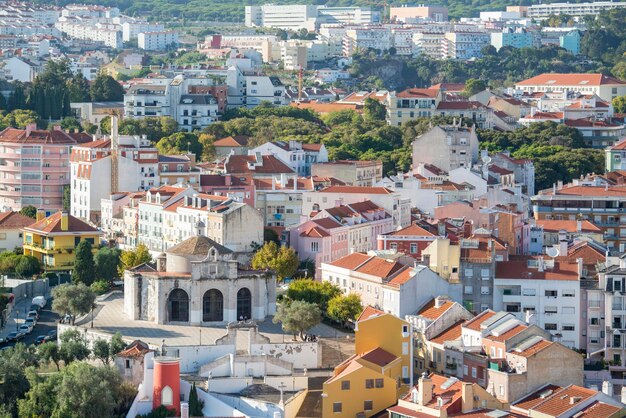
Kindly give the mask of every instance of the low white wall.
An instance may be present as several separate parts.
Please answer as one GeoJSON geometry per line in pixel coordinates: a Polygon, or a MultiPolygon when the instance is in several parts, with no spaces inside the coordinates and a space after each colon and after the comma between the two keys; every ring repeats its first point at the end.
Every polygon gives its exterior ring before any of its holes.
{"type": "Polygon", "coordinates": [[[208,392],[227,393],[239,393],[240,391],[253,384],[253,377],[234,377],[232,378],[214,378],[208,379],[208,392]]]}
{"type": "Polygon", "coordinates": [[[305,368],[318,368],[320,363],[319,358],[319,347],[317,342],[288,342],[284,343],[273,343],[251,344],[251,355],[260,355],[264,354],[292,363],[294,368],[302,369],[305,368]]]}
{"type": "Polygon", "coordinates": [[[166,350],[178,350],[178,356],[180,359],[180,367],[181,373],[197,373],[202,365],[209,363],[227,354],[236,354],[236,347],[233,345],[212,345],[206,346],[167,346],[166,350]]]}
{"type": "Polygon", "coordinates": [[[308,389],[308,376],[265,376],[264,383],[275,388],[278,390],[282,387],[284,391],[294,392],[306,389],[308,389]]]}
{"type": "MultiPolygon", "coordinates": [[[[269,402],[265,402],[252,399],[251,398],[237,397],[221,394],[215,394],[215,397],[234,408],[246,414],[251,417],[274,417],[276,412],[281,418],[283,415],[283,410],[277,405],[269,402]]],[[[213,414],[214,417],[217,414],[213,414]]]]}

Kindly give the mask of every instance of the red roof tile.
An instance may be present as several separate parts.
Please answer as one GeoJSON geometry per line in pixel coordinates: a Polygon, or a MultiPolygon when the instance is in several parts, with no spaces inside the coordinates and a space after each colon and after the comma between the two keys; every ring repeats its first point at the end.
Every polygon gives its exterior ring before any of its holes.
{"type": "Polygon", "coordinates": [[[375,194],[390,194],[394,193],[393,191],[384,187],[348,186],[334,185],[321,190],[321,192],[332,193],[352,193],[375,194]]]}
{"type": "Polygon", "coordinates": [[[491,318],[496,315],[496,312],[489,310],[485,310],[478,315],[467,322],[462,326],[465,328],[476,331],[480,331],[483,323],[491,318]]]}
{"type": "Polygon", "coordinates": [[[519,352],[515,350],[511,351],[511,355],[512,354],[518,355],[522,357],[531,357],[533,356],[554,344],[553,342],[543,339],[535,344],[519,352]]]}
{"type": "MultiPolygon", "coordinates": [[[[536,225],[543,228],[544,231],[553,232],[558,232],[562,230],[566,231],[571,233],[578,232],[578,221],[574,220],[536,220],[536,225]]],[[[581,228],[581,232],[594,233],[600,233],[603,231],[591,222],[587,220],[584,220],[580,222],[581,228]]]]}
{"type": "Polygon", "coordinates": [[[397,231],[393,231],[382,235],[391,236],[408,236],[431,237],[435,238],[436,236],[430,232],[423,228],[415,224],[410,225],[397,231]]]}
{"type": "Polygon", "coordinates": [[[597,394],[595,390],[573,385],[562,389],[551,396],[533,408],[534,411],[550,416],[556,417],[561,416],[570,410],[576,407],[578,403],[583,402],[588,399],[597,394]]]}
{"type": "Polygon", "coordinates": [[[588,86],[611,85],[622,85],[626,83],[621,81],[616,78],[598,73],[592,74],[586,74],[582,73],[574,74],[545,73],[519,82],[515,85],[526,86],[542,85],[555,86],[588,86]]]}
{"type": "Polygon", "coordinates": [[[379,366],[384,367],[398,358],[394,355],[379,347],[365,353],[360,356],[362,359],[379,366]]]}
{"type": "Polygon", "coordinates": [[[22,213],[9,211],[10,212],[0,212],[0,230],[19,229],[28,226],[35,223],[35,219],[29,217],[21,214],[22,213]]]}
{"type": "Polygon", "coordinates": [[[429,319],[434,320],[438,318],[449,309],[453,306],[454,302],[448,300],[444,301],[439,307],[434,306],[436,301],[434,298],[426,304],[417,314],[418,316],[422,316],[429,319]]]}
{"type": "Polygon", "coordinates": [[[368,305],[364,309],[357,320],[357,322],[363,321],[371,318],[385,314],[385,312],[372,307],[368,305]]]}
{"type": "Polygon", "coordinates": [[[623,409],[623,408],[597,401],[591,404],[583,409],[580,414],[577,415],[576,418],[610,418],[614,416],[623,409]]]}
{"type": "Polygon", "coordinates": [[[448,341],[454,341],[460,339],[462,334],[462,326],[465,322],[465,320],[460,320],[440,333],[434,337],[430,339],[430,342],[438,344],[443,344],[448,341]]]}
{"type": "Polygon", "coordinates": [[[248,163],[256,164],[257,160],[255,155],[232,155],[227,158],[225,165],[226,172],[230,174],[252,174],[256,173],[269,174],[281,173],[290,174],[295,174],[295,172],[276,157],[271,155],[265,155],[261,156],[262,160],[262,164],[249,168],[248,163]]]}
{"type": "Polygon", "coordinates": [[[246,147],[250,138],[249,136],[241,135],[237,135],[235,136],[230,136],[216,140],[213,145],[217,147],[246,147]]]}
{"type": "Polygon", "coordinates": [[[24,228],[26,230],[46,235],[48,234],[61,233],[86,233],[99,235],[100,231],[79,219],[71,215],[67,214],[68,218],[68,228],[65,232],[61,228],[61,224],[62,212],[58,212],[30,225],[24,228]]]}
{"type": "Polygon", "coordinates": [[[538,257],[515,256],[511,256],[509,261],[497,262],[496,269],[495,279],[526,280],[548,280],[571,281],[575,281],[579,280],[578,267],[575,263],[569,263],[561,261],[554,261],[554,267],[550,268],[546,265],[542,272],[536,267],[529,268],[528,260],[538,260],[538,257]]]}
{"type": "Polygon", "coordinates": [[[396,98],[435,98],[439,95],[439,90],[435,89],[428,89],[410,88],[396,94],[396,98]]]}
{"type": "Polygon", "coordinates": [[[539,389],[516,402],[512,406],[519,408],[523,410],[529,410],[533,408],[542,402],[556,392],[561,390],[563,387],[555,385],[549,384],[539,389]]]}
{"type": "Polygon", "coordinates": [[[361,253],[354,253],[347,255],[328,264],[342,268],[352,270],[356,268],[362,264],[370,258],[367,254],[361,253]]]}

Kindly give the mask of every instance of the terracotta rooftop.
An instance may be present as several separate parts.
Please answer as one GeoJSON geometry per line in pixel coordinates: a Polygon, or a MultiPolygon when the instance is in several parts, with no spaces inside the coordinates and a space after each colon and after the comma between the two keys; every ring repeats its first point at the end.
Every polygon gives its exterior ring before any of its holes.
{"type": "Polygon", "coordinates": [[[225,254],[232,253],[232,251],[209,238],[204,236],[195,236],[185,240],[166,251],[168,254],[172,254],[184,256],[207,256],[211,248],[215,248],[219,254],[225,254]]]}
{"type": "Polygon", "coordinates": [[[213,144],[213,146],[220,147],[246,147],[250,138],[249,136],[241,135],[237,135],[235,136],[230,136],[216,140],[213,144]]]}
{"type": "Polygon", "coordinates": [[[346,256],[336,260],[328,264],[345,269],[353,270],[366,261],[371,257],[366,254],[362,253],[353,253],[346,256]]]}
{"type": "MultiPolygon", "coordinates": [[[[461,399],[462,395],[462,386],[463,382],[459,380],[453,381],[453,383],[449,385],[444,385],[444,383],[449,383],[450,377],[432,373],[429,377],[433,385],[433,397],[431,401],[424,406],[434,409],[447,409],[461,399]],[[442,398],[444,402],[442,407],[437,406],[438,398],[442,398]]],[[[402,400],[412,402],[412,394],[410,391],[402,400]]]]}
{"type": "Polygon", "coordinates": [[[136,340],[129,344],[127,348],[115,355],[117,356],[124,357],[137,358],[142,357],[148,352],[152,351],[147,344],[139,340],[136,340]]]}
{"type": "Polygon", "coordinates": [[[319,227],[312,227],[307,230],[302,232],[300,235],[301,237],[320,238],[329,237],[330,235],[329,233],[319,227]]]}
{"type": "Polygon", "coordinates": [[[399,230],[393,231],[382,235],[389,236],[410,236],[431,237],[436,237],[435,235],[423,228],[415,224],[412,224],[408,226],[399,230]]]}
{"type": "Polygon", "coordinates": [[[326,193],[352,193],[375,194],[390,194],[394,193],[393,191],[384,187],[378,187],[356,186],[349,186],[333,185],[322,190],[319,192],[326,193]]]}
{"type": "Polygon", "coordinates": [[[553,342],[543,339],[535,344],[521,351],[514,350],[510,353],[523,357],[531,357],[542,351],[547,348],[554,344],[553,342]]]}
{"type": "Polygon", "coordinates": [[[544,386],[532,393],[526,396],[512,405],[522,410],[529,410],[541,403],[546,399],[551,396],[556,392],[561,390],[563,387],[556,385],[549,384],[544,386]]]}
{"type": "Polygon", "coordinates": [[[225,169],[227,173],[236,174],[246,174],[250,173],[273,174],[281,173],[290,174],[296,174],[293,170],[273,155],[262,155],[262,164],[256,165],[250,168],[247,163],[256,164],[257,160],[255,155],[229,155],[225,164],[225,169]]]}
{"type": "Polygon", "coordinates": [[[580,221],[580,231],[578,231],[578,221],[574,220],[536,220],[536,225],[543,228],[544,231],[553,232],[558,232],[562,230],[571,233],[579,232],[594,233],[600,233],[603,231],[601,229],[591,222],[587,220],[580,221]]]}
{"type": "Polygon", "coordinates": [[[519,82],[515,85],[526,86],[542,85],[555,86],[589,86],[612,85],[622,85],[626,83],[616,78],[598,73],[592,74],[586,74],[582,73],[574,74],[545,73],[519,82]]]}
{"type": "Polygon", "coordinates": [[[626,198],[626,187],[622,186],[611,186],[607,187],[597,186],[581,186],[569,185],[571,186],[566,186],[561,189],[556,191],[555,195],[552,189],[550,189],[542,192],[541,195],[549,195],[556,196],[560,195],[569,196],[602,197],[621,197],[626,198]]]}
{"type": "Polygon", "coordinates": [[[81,220],[69,214],[66,214],[68,218],[68,227],[65,231],[61,229],[62,212],[60,211],[47,217],[24,228],[25,230],[45,235],[59,233],[88,233],[94,235],[99,235],[102,233],[95,228],[81,220]]]}
{"type": "Polygon", "coordinates": [[[584,408],[581,414],[577,414],[576,418],[610,418],[616,416],[623,408],[597,401],[595,401],[590,405],[584,408]]]}
{"type": "Polygon", "coordinates": [[[410,88],[396,94],[396,98],[436,98],[439,93],[439,89],[428,89],[414,88],[410,88]]]}
{"type": "Polygon", "coordinates": [[[453,306],[454,302],[447,300],[443,301],[437,308],[436,304],[436,300],[434,298],[418,311],[417,315],[422,316],[428,319],[434,320],[438,318],[450,308],[453,306]]]}
{"type": "Polygon", "coordinates": [[[440,333],[434,337],[430,339],[430,342],[438,344],[443,344],[448,341],[454,341],[460,339],[462,334],[462,326],[465,322],[465,320],[460,320],[440,333]]]}
{"type": "Polygon", "coordinates": [[[384,367],[398,358],[394,355],[379,347],[372,350],[361,355],[360,357],[364,360],[381,367],[384,367]]]}
{"type": "Polygon", "coordinates": [[[372,307],[368,305],[364,309],[360,315],[357,320],[357,322],[363,321],[371,318],[385,314],[385,312],[372,307]]]}
{"type": "Polygon", "coordinates": [[[35,219],[29,217],[22,214],[18,212],[9,211],[7,212],[0,212],[0,230],[19,229],[30,225],[35,223],[35,219]]]}
{"type": "Polygon", "coordinates": [[[0,132],[0,142],[5,142],[30,144],[70,145],[87,143],[93,141],[90,135],[82,133],[67,133],[59,129],[48,130],[26,129],[18,129],[9,127],[0,132]]]}
{"type": "Polygon", "coordinates": [[[496,312],[489,310],[485,310],[478,315],[467,322],[462,327],[477,331],[481,331],[481,325],[485,322],[491,318],[496,315],[496,312]]]}
{"type": "Polygon", "coordinates": [[[563,415],[568,411],[576,407],[578,403],[582,402],[596,395],[597,391],[578,386],[572,385],[561,389],[531,409],[536,412],[550,416],[558,417],[563,415]]]}
{"type": "MultiPolygon", "coordinates": [[[[534,280],[547,280],[570,281],[579,281],[578,268],[577,264],[560,261],[554,261],[554,267],[549,267],[545,264],[542,272],[538,267],[529,267],[529,261],[536,260],[539,262],[539,257],[517,256],[511,256],[509,261],[497,262],[496,269],[495,278],[500,279],[525,280],[529,279],[534,280]]],[[[544,259],[544,263],[547,263],[549,260],[544,259]]]]}

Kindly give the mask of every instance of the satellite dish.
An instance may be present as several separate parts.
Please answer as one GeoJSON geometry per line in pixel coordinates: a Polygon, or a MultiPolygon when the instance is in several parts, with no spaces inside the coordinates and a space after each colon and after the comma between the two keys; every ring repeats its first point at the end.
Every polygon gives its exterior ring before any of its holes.
{"type": "Polygon", "coordinates": [[[555,247],[551,247],[546,250],[547,255],[553,258],[558,256],[559,254],[559,249],[555,247]]]}
{"type": "Polygon", "coordinates": [[[481,158],[484,164],[487,165],[492,161],[492,158],[487,155],[481,158]]]}

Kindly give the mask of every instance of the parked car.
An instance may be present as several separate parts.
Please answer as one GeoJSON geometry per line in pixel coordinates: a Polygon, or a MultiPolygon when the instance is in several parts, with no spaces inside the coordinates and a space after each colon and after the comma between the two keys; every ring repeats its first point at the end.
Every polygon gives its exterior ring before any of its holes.
{"type": "Polygon", "coordinates": [[[33,310],[38,312],[42,309],[41,308],[39,305],[33,304],[32,304],[29,309],[29,311],[33,311],[33,310]]]}
{"type": "Polygon", "coordinates": [[[16,342],[21,340],[27,335],[20,331],[16,331],[18,332],[12,332],[7,335],[6,340],[9,342],[16,341],[16,342]]]}
{"type": "Polygon", "coordinates": [[[47,342],[49,337],[46,335],[40,335],[36,338],[35,343],[35,345],[39,345],[45,343],[43,342],[47,342]]]}
{"type": "Polygon", "coordinates": [[[30,312],[29,310],[27,317],[34,317],[37,321],[39,318],[39,314],[37,310],[31,310],[30,312]]]}
{"type": "Polygon", "coordinates": [[[26,318],[24,323],[30,325],[34,328],[36,326],[37,322],[35,318],[33,317],[29,317],[27,318],[26,318]]]}
{"type": "Polygon", "coordinates": [[[45,307],[45,306],[47,302],[46,298],[43,296],[37,296],[33,298],[31,302],[32,305],[39,305],[41,309],[42,308],[45,307]]]}
{"type": "Polygon", "coordinates": [[[57,338],[57,331],[55,330],[50,330],[47,335],[48,336],[50,341],[56,340],[57,338]]]}
{"type": "Polygon", "coordinates": [[[29,334],[32,333],[33,329],[33,326],[29,324],[25,323],[19,327],[19,331],[25,334],[29,334]]]}

